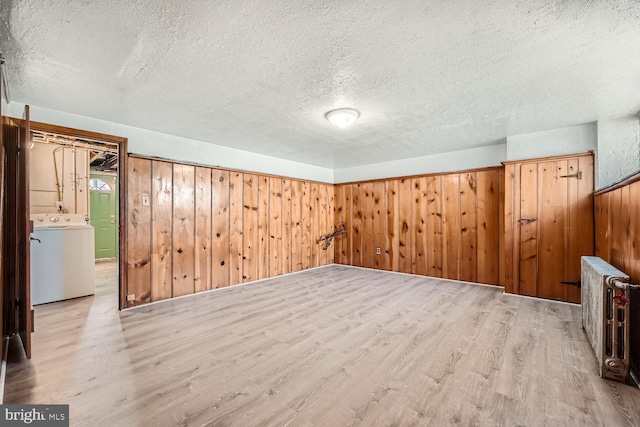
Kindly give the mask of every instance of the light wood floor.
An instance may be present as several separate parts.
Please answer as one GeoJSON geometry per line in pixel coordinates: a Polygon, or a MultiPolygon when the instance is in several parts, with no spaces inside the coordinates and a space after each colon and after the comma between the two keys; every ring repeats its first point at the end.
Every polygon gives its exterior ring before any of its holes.
{"type": "Polygon", "coordinates": [[[500,289],[340,266],[333,266],[123,312],[115,311],[117,295],[106,286],[94,297],[37,307],[32,359],[9,367],[6,391],[7,403],[70,403],[71,425],[84,426],[259,426],[278,425],[301,426],[501,425],[556,426],[619,426],[640,424],[640,390],[598,378],[595,358],[582,331],[579,306],[503,295],[500,289]]]}

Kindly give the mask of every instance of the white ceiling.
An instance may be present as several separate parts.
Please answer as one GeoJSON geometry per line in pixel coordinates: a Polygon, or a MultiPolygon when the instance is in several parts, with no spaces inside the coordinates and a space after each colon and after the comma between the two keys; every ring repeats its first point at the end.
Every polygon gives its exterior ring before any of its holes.
{"type": "Polygon", "coordinates": [[[1,48],[7,59],[12,100],[172,134],[330,168],[340,168],[494,144],[506,136],[539,131],[635,113],[640,109],[640,2],[636,0],[504,0],[482,1],[455,0],[290,1],[58,0],[19,1],[1,0],[1,48]],[[362,113],[354,126],[343,131],[330,126],[323,113],[338,107],[354,107],[362,113]]]}

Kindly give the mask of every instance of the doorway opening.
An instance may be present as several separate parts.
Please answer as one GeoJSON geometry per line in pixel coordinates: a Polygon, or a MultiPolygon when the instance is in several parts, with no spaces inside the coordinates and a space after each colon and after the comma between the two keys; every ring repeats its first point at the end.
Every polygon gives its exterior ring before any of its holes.
{"type": "Polygon", "coordinates": [[[126,148],[126,138],[31,122],[30,174],[30,217],[33,222],[33,237],[54,235],[41,232],[55,230],[64,242],[66,259],[60,259],[54,267],[38,261],[38,255],[43,259],[51,258],[45,253],[46,245],[32,239],[31,262],[31,299],[33,305],[53,303],[46,310],[53,310],[57,305],[61,310],[68,305],[79,303],[81,299],[73,303],[69,300],[87,295],[106,297],[108,302],[100,301],[102,307],[121,308],[123,276],[126,269],[122,268],[125,244],[124,223],[122,216],[125,192],[124,179],[126,148]],[[74,280],[64,278],[66,289],[58,294],[40,296],[38,276],[48,277],[47,286],[51,288],[52,276],[50,268],[58,269],[55,273],[62,277],[74,276],[74,280]],[[59,224],[66,226],[64,231],[55,228],[59,224]],[[70,269],[72,273],[58,271],[65,268],[70,269]],[[55,301],[64,301],[61,305],[55,301]]]}

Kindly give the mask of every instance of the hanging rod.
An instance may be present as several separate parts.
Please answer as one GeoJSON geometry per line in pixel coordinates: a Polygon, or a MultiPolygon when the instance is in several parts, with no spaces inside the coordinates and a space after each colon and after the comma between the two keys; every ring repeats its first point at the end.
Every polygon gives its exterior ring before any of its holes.
{"type": "Polygon", "coordinates": [[[69,138],[45,133],[41,133],[36,131],[37,132],[33,132],[33,141],[41,143],[51,143],[66,146],[85,148],[95,151],[105,152],[106,153],[117,154],[118,150],[117,146],[113,146],[105,143],[106,144],[81,140],[74,138],[69,138]]]}

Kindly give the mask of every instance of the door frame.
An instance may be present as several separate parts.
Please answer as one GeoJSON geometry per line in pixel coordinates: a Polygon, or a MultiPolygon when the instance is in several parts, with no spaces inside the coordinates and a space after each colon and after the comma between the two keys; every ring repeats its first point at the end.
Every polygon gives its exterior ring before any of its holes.
{"type": "Polygon", "coordinates": [[[31,121],[31,131],[38,131],[74,137],[83,138],[112,143],[118,145],[118,204],[119,214],[118,237],[119,299],[119,310],[125,309],[126,299],[127,267],[126,251],[127,245],[126,210],[125,203],[127,195],[127,158],[128,138],[95,132],[31,121]]]}

